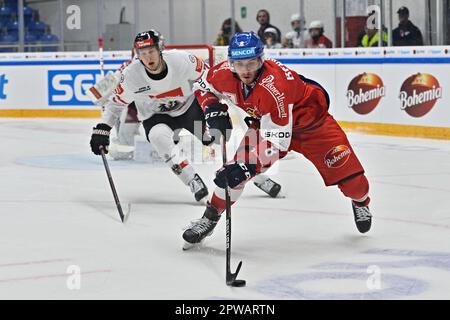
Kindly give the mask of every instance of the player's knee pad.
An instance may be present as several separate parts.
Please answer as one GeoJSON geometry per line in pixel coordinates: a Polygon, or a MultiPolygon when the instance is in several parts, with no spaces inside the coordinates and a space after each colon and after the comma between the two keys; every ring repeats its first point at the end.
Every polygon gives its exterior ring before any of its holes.
{"type": "Polygon", "coordinates": [[[364,174],[359,174],[359,175],[351,177],[340,182],[338,186],[342,193],[347,197],[352,199],[356,201],[364,201],[368,197],[369,189],[369,182],[364,174]]]}
{"type": "Polygon", "coordinates": [[[134,145],[134,139],[136,135],[139,135],[139,129],[140,123],[121,123],[117,134],[118,142],[123,145],[127,145],[131,146],[134,145]]]}
{"type": "Polygon", "coordinates": [[[157,124],[152,127],[148,134],[148,140],[156,150],[161,157],[171,156],[170,155],[174,146],[173,137],[174,132],[170,127],[165,124],[157,124]]]}

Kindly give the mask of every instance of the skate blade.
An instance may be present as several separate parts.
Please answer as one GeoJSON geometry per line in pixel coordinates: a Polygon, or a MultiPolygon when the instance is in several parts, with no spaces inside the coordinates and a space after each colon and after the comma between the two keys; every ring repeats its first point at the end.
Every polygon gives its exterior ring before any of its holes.
{"type": "Polygon", "coordinates": [[[280,191],[274,199],[283,199],[287,197],[285,193],[282,191],[280,191]]]}
{"type": "Polygon", "coordinates": [[[201,247],[202,246],[203,240],[201,242],[193,244],[186,241],[184,241],[183,248],[182,246],[183,251],[189,251],[187,250],[197,249],[201,247]]]}

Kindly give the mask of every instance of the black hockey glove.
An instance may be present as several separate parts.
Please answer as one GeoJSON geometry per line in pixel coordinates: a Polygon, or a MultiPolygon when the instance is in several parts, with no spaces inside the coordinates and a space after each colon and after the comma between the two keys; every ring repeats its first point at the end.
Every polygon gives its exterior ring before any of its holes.
{"type": "Polygon", "coordinates": [[[209,133],[214,139],[214,143],[220,144],[220,134],[227,138],[225,139],[228,141],[231,135],[232,124],[228,113],[227,108],[224,104],[219,103],[215,103],[207,106],[204,112],[207,125],[209,129],[209,133]]]}
{"type": "Polygon", "coordinates": [[[94,154],[99,155],[101,154],[100,149],[101,145],[103,147],[105,155],[106,154],[108,153],[109,140],[110,130],[112,129],[109,125],[102,123],[98,124],[97,125],[97,126],[93,128],[93,131],[90,142],[91,149],[94,154]]]}
{"type": "Polygon", "coordinates": [[[256,164],[247,164],[241,161],[237,161],[237,162],[224,166],[216,172],[216,177],[213,182],[220,188],[225,188],[226,184],[226,181],[228,181],[228,187],[233,188],[244,182],[250,179],[256,175],[256,164]]]}

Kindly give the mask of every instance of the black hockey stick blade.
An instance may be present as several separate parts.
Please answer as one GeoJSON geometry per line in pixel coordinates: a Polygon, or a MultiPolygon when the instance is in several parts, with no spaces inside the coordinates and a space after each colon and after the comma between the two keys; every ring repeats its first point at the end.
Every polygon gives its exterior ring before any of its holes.
{"type": "Polygon", "coordinates": [[[229,269],[227,272],[227,282],[226,280],[227,285],[237,287],[242,287],[246,285],[246,281],[244,280],[236,279],[238,274],[240,270],[242,265],[242,261],[240,261],[238,265],[235,273],[231,273],[231,272],[229,269]]]}
{"type": "MultiPolygon", "coordinates": [[[[124,223],[125,217],[118,197],[109,167],[103,147],[101,145],[100,150],[103,162],[107,175],[108,179],[113,195],[120,218],[122,223],[124,223]]],[[[130,205],[129,208],[130,210],[130,205]]]]}

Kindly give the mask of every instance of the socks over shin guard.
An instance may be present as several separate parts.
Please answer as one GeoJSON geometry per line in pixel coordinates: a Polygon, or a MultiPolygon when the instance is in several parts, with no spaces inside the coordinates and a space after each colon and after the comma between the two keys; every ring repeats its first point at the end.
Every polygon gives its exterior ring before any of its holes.
{"type": "MultiPolygon", "coordinates": [[[[226,208],[225,191],[224,189],[216,187],[216,188],[211,198],[210,203],[218,212],[220,214],[225,211],[226,208]]],[[[244,189],[242,188],[238,189],[234,188],[236,189],[230,189],[230,195],[231,205],[232,205],[238,200],[242,193],[244,189]]]]}
{"type": "Polygon", "coordinates": [[[339,188],[344,195],[349,198],[356,202],[356,204],[363,206],[367,206],[370,201],[370,197],[368,196],[369,192],[369,183],[364,173],[359,175],[355,176],[345,180],[341,181],[338,185],[339,188]]]}
{"type": "Polygon", "coordinates": [[[185,185],[188,185],[190,181],[194,178],[195,174],[195,171],[193,167],[189,163],[187,160],[185,160],[179,163],[173,163],[173,161],[169,160],[168,163],[171,167],[172,171],[180,178],[185,185]]]}
{"type": "Polygon", "coordinates": [[[152,127],[148,134],[149,141],[157,151],[160,157],[164,159],[166,163],[185,185],[188,185],[195,175],[195,171],[188,161],[180,156],[181,153],[178,147],[173,141],[174,131],[166,124],[161,123],[152,127]]]}

